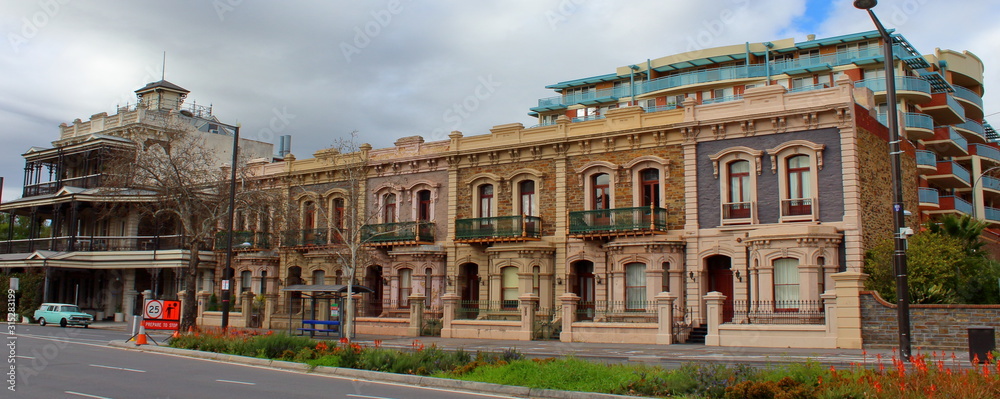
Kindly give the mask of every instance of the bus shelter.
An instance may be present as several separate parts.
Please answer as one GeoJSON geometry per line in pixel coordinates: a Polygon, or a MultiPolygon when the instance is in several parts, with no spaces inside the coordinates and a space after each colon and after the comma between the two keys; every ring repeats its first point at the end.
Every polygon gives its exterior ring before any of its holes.
{"type": "MultiPolygon", "coordinates": [[[[295,316],[291,310],[294,300],[298,300],[302,310],[299,314],[301,327],[296,329],[301,333],[308,333],[312,338],[317,333],[325,333],[328,337],[330,333],[336,333],[338,337],[343,337],[342,321],[345,316],[345,310],[346,294],[348,289],[348,285],[290,285],[281,290],[288,293],[288,333],[292,334],[292,323],[295,316]],[[292,293],[300,293],[300,298],[293,298],[292,293]],[[307,310],[305,306],[307,302],[310,306],[307,310]]],[[[352,292],[356,294],[373,293],[372,289],[358,285],[352,285],[352,292]]]]}

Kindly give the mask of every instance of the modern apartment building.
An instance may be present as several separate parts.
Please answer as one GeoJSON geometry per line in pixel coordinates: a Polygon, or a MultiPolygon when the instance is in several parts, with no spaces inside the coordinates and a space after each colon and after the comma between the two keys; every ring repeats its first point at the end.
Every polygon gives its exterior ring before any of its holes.
{"type": "MultiPolygon", "coordinates": [[[[0,211],[28,220],[30,228],[29,238],[14,239],[13,229],[3,232],[0,244],[0,268],[13,272],[36,271],[46,275],[44,301],[74,303],[101,319],[118,313],[131,314],[135,296],[148,288],[159,298],[175,298],[182,287],[179,269],[186,267],[191,254],[186,249],[180,227],[171,217],[154,217],[140,212],[132,205],[149,201],[149,194],[135,190],[120,191],[108,186],[108,174],[124,172],[112,169],[111,162],[117,153],[133,150],[147,139],[169,129],[197,136],[206,147],[215,149],[218,158],[208,167],[215,170],[231,162],[232,128],[220,122],[207,107],[184,103],[189,91],[163,79],[136,90],[137,104],[118,108],[113,116],[103,112],[91,116],[87,122],[77,119],[70,124],[60,124],[58,137],[48,147],[32,147],[25,153],[24,186],[21,198],[0,205],[0,211]]],[[[241,140],[242,153],[252,158],[273,159],[272,145],[250,140],[241,140]]],[[[199,255],[204,266],[200,283],[205,290],[212,287],[215,256],[208,250],[199,255]]]]}

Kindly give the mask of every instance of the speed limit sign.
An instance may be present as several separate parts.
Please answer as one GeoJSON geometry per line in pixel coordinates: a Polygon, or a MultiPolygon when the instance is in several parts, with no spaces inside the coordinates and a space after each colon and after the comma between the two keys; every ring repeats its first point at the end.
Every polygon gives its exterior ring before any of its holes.
{"type": "Polygon", "coordinates": [[[163,311],[163,301],[159,300],[147,300],[145,304],[144,311],[144,319],[153,320],[161,318],[163,311]]]}

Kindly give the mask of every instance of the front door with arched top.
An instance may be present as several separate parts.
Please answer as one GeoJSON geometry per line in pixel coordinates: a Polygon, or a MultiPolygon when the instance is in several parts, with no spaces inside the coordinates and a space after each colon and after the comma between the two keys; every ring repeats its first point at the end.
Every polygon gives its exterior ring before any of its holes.
{"type": "Polygon", "coordinates": [[[705,259],[708,276],[708,286],[707,288],[709,292],[716,291],[722,293],[726,298],[723,304],[723,323],[730,322],[733,320],[734,310],[733,305],[734,289],[732,265],[732,261],[730,257],[721,255],[716,255],[705,259]]]}

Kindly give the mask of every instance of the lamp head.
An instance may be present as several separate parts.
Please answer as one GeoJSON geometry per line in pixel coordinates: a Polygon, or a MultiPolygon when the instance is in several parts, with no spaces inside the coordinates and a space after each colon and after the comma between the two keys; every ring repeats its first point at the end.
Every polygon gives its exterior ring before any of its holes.
{"type": "Polygon", "coordinates": [[[853,4],[855,8],[862,9],[870,9],[877,5],[877,0],[855,0],[853,4]]]}

